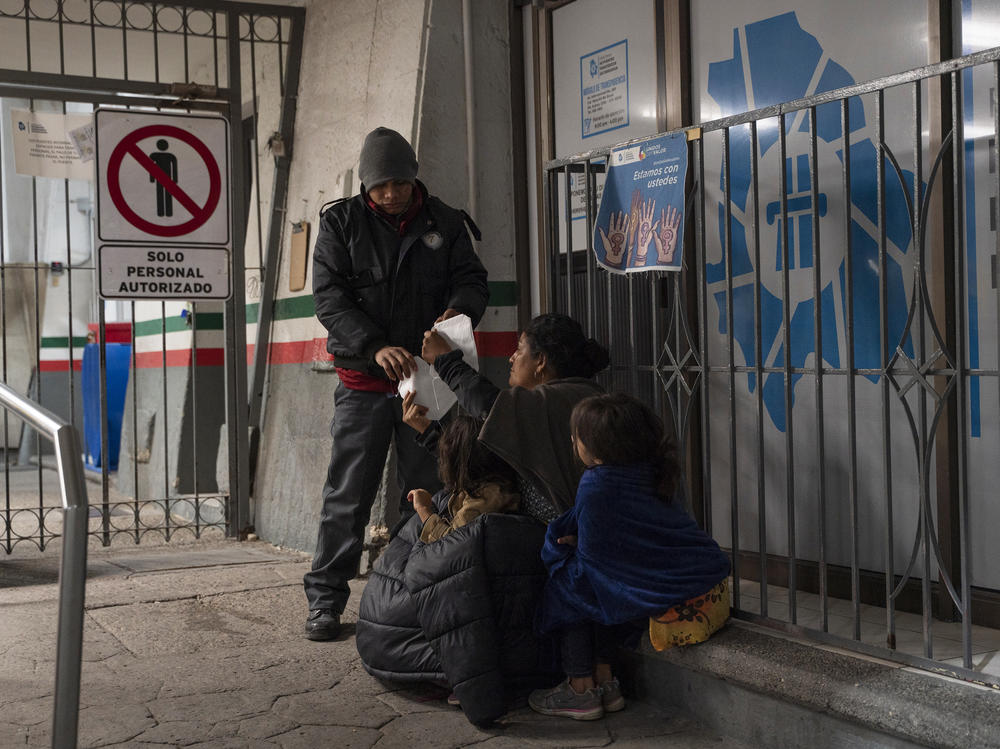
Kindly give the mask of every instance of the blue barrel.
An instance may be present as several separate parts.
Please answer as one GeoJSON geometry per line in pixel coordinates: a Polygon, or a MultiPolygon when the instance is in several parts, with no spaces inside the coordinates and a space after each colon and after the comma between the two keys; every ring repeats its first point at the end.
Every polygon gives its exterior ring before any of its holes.
{"type": "MultiPolygon", "coordinates": [[[[107,461],[109,471],[117,470],[124,410],[131,355],[131,345],[124,343],[105,343],[106,360],[108,452],[107,461]]],[[[85,460],[85,467],[96,470],[102,467],[101,442],[100,361],[99,343],[88,343],[84,349],[81,374],[82,383],[85,460]]]]}

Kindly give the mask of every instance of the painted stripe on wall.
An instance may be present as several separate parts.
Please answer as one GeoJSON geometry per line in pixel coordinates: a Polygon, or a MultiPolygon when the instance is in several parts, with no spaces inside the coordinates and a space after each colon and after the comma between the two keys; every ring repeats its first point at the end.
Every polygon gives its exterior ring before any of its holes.
{"type": "MultiPolygon", "coordinates": [[[[224,362],[224,348],[213,344],[222,343],[221,333],[224,328],[224,318],[221,312],[196,312],[192,327],[183,308],[179,314],[154,319],[138,320],[134,324],[137,368],[158,368],[164,366],[162,342],[166,333],[166,367],[191,366],[191,333],[197,328],[199,343],[197,360],[199,366],[221,366],[224,362]]],[[[303,338],[300,327],[281,323],[310,320],[321,330],[315,318],[315,307],[312,294],[276,299],[274,313],[275,326],[270,351],[270,363],[278,364],[328,361],[332,358],[325,350],[325,337],[303,338]]],[[[483,323],[490,327],[499,323],[505,327],[511,323],[506,308],[517,307],[517,284],[513,281],[491,281],[489,305],[495,314],[484,316],[483,323]]],[[[485,358],[510,356],[517,344],[517,333],[510,330],[480,330],[475,333],[479,354],[485,358]]],[[[69,367],[69,338],[52,337],[43,339],[43,346],[49,349],[40,365],[41,371],[67,371],[69,367]]],[[[79,370],[86,337],[74,337],[74,369],[79,370]]],[[[248,326],[255,326],[259,316],[259,303],[247,304],[246,312],[248,326]]],[[[254,345],[247,344],[248,362],[252,362],[254,345]]]]}

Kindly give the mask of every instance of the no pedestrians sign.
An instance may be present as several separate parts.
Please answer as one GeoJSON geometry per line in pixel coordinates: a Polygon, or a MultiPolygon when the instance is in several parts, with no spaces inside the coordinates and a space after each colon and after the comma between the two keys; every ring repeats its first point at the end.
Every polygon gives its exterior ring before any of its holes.
{"type": "Polygon", "coordinates": [[[97,182],[99,291],[103,298],[197,299],[224,299],[229,297],[229,262],[231,214],[229,175],[229,125],[222,116],[100,109],[95,113],[97,182]]]}

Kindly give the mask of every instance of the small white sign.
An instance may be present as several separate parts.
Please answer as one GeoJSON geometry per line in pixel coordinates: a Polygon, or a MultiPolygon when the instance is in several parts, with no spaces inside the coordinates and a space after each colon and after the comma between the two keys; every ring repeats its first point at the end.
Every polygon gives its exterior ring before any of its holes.
{"type": "Polygon", "coordinates": [[[99,291],[101,297],[107,299],[141,299],[224,300],[230,297],[229,250],[216,247],[171,247],[104,245],[98,249],[99,291]]]}
{"type": "Polygon", "coordinates": [[[48,178],[94,180],[93,167],[82,157],[69,133],[93,124],[93,116],[89,114],[69,114],[34,112],[28,110],[14,109],[10,111],[16,173],[21,175],[48,178]]]}
{"type": "Polygon", "coordinates": [[[170,114],[127,110],[100,109],[95,114],[97,147],[96,152],[98,187],[98,237],[101,242],[184,244],[230,246],[229,126],[225,118],[213,115],[170,114]]]}
{"type": "Polygon", "coordinates": [[[581,109],[581,135],[584,139],[629,125],[628,39],[626,39],[580,57],[581,109]]]}

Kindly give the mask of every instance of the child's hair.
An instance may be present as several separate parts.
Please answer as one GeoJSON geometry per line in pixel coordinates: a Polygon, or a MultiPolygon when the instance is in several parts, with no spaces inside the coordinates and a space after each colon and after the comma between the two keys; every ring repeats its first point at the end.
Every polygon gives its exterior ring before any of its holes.
{"type": "Polygon", "coordinates": [[[623,393],[613,393],[588,397],[576,405],[571,416],[571,433],[576,440],[581,441],[591,455],[603,464],[614,465],[652,464],[657,470],[660,496],[667,502],[671,500],[680,471],[675,446],[665,432],[661,419],[646,406],[631,396],[623,393]]]}
{"type": "Polygon", "coordinates": [[[496,483],[512,488],[515,484],[515,477],[512,468],[477,439],[483,422],[468,415],[461,414],[455,416],[448,424],[439,439],[437,448],[439,464],[439,475],[444,485],[453,491],[463,491],[473,493],[486,483],[496,483]]]}

